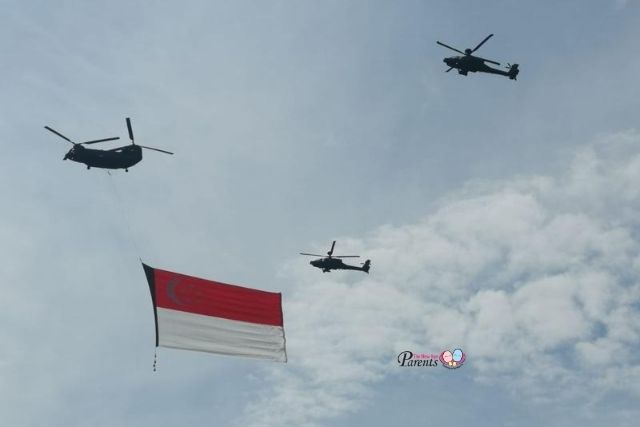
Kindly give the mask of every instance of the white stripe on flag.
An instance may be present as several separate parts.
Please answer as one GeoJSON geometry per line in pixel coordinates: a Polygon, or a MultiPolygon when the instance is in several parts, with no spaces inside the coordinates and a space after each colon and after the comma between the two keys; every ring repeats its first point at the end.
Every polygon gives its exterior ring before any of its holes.
{"type": "Polygon", "coordinates": [[[159,345],[166,347],[215,353],[236,356],[243,356],[282,362],[286,362],[285,340],[283,327],[245,322],[185,312],[157,307],[159,338],[159,345]]]}

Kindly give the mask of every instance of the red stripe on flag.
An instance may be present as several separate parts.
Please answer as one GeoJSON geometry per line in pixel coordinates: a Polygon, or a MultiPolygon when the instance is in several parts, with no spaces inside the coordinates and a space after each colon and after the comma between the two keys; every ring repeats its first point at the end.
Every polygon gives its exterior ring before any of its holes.
{"type": "Polygon", "coordinates": [[[222,318],[253,323],[279,326],[283,326],[281,302],[281,294],[252,289],[208,280],[157,269],[154,269],[156,303],[157,307],[222,318]]]}

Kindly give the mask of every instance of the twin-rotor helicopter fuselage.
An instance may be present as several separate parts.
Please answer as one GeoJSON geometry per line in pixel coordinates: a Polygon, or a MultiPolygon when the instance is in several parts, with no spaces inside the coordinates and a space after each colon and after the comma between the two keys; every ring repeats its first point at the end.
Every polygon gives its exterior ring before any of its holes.
{"type": "Polygon", "coordinates": [[[46,129],[69,142],[74,145],[66,154],[63,159],[85,164],[89,170],[92,167],[106,169],[123,169],[128,172],[128,168],[138,163],[142,160],[142,148],[156,151],[168,154],[173,154],[172,152],[150,147],[135,144],[130,118],[126,118],[127,127],[131,144],[124,146],[106,150],[94,149],[86,148],[85,145],[87,145],[120,139],[118,137],[108,138],[77,143],[68,138],[59,132],[48,126],[45,126],[46,129]]]}
{"type": "Polygon", "coordinates": [[[107,169],[124,169],[128,172],[128,168],[138,163],[142,160],[142,148],[137,145],[124,146],[110,150],[103,150],[89,149],[77,144],[68,151],[63,160],[71,160],[76,162],[85,164],[89,170],[92,167],[107,169]]]}

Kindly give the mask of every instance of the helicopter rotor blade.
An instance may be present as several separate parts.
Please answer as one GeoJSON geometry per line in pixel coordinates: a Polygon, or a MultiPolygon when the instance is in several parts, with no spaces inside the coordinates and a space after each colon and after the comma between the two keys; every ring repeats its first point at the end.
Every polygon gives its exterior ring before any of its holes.
{"type": "Polygon", "coordinates": [[[113,138],[108,138],[96,140],[86,141],[78,144],[81,145],[86,145],[109,141],[121,139],[118,137],[111,137],[113,138]]]}
{"type": "Polygon", "coordinates": [[[361,256],[346,255],[348,256],[333,256],[333,258],[358,258],[361,256]]]}
{"type": "Polygon", "coordinates": [[[300,253],[300,255],[310,256],[325,257],[324,255],[315,254],[305,253],[300,253]]]}
{"type": "Polygon", "coordinates": [[[151,147],[146,146],[138,145],[139,147],[143,148],[160,152],[172,155],[175,153],[167,151],[164,150],[151,147]]]}
{"type": "Polygon", "coordinates": [[[493,64],[498,65],[499,67],[500,63],[499,62],[483,58],[475,56],[473,57],[475,57],[482,60],[483,61],[493,64]]]}
{"type": "Polygon", "coordinates": [[[126,120],[128,131],[129,137],[132,143],[134,144],[134,137],[131,124],[131,121],[129,117],[127,117],[126,120]]]}
{"type": "Polygon", "coordinates": [[[485,42],[491,38],[494,34],[490,34],[472,50],[471,49],[471,53],[472,53],[479,49],[485,42]]]}
{"type": "Polygon", "coordinates": [[[448,72],[447,73],[451,71],[454,67],[450,67],[449,69],[444,72],[448,72]]]}
{"type": "Polygon", "coordinates": [[[331,257],[333,253],[333,252],[335,246],[336,242],[335,239],[332,243],[332,245],[330,251],[327,252],[328,256],[331,257]]]}
{"type": "Polygon", "coordinates": [[[465,55],[465,53],[457,49],[450,46],[439,41],[436,42],[436,43],[442,46],[457,52],[461,54],[465,55]]]}
{"type": "Polygon", "coordinates": [[[44,126],[44,128],[55,134],[60,137],[69,142],[75,145],[77,144],[71,140],[57,131],[52,128],[48,126],[44,126]]]}

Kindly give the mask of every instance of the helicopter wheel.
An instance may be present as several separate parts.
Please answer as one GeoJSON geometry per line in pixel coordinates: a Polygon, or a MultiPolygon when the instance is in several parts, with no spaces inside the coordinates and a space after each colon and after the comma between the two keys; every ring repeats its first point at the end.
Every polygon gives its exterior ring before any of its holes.
{"type": "Polygon", "coordinates": [[[125,169],[125,172],[128,172],[128,169],[125,169]]]}
{"type": "Polygon", "coordinates": [[[91,169],[90,168],[90,166],[87,166],[87,170],[91,169]]]}

